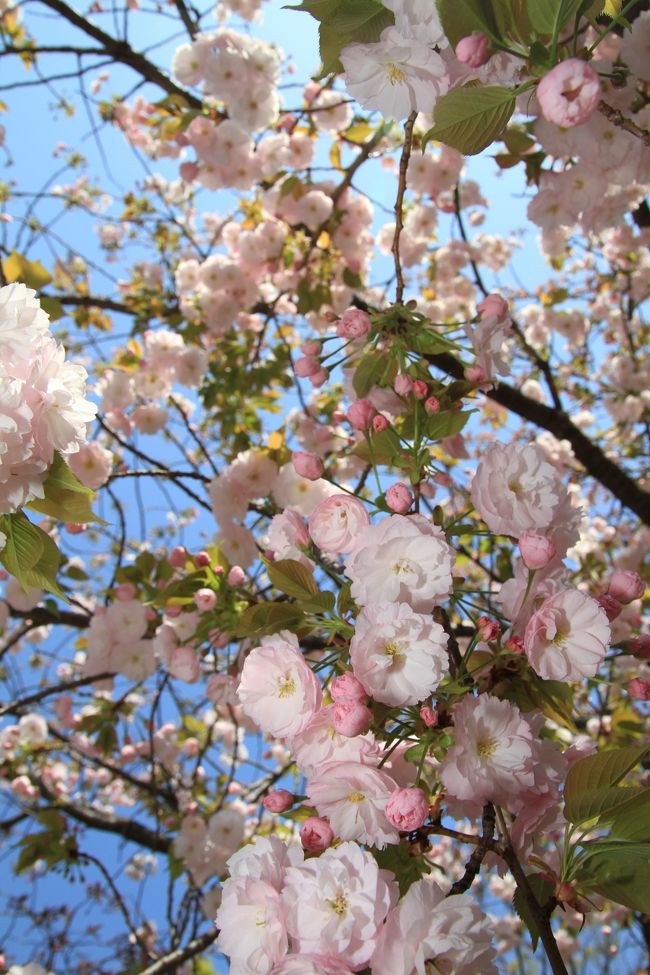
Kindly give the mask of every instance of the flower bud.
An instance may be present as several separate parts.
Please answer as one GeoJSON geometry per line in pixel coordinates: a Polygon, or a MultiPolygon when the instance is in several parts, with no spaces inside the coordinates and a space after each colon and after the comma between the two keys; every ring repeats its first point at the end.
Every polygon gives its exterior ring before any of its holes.
{"type": "Polygon", "coordinates": [[[188,557],[188,554],[186,550],[183,546],[177,546],[171,550],[168,556],[168,561],[171,566],[175,568],[183,568],[188,557]]]}
{"type": "Polygon", "coordinates": [[[409,510],[413,502],[413,496],[405,485],[399,482],[390,486],[386,492],[386,502],[388,506],[394,513],[403,515],[409,510]]]}
{"type": "Polygon", "coordinates": [[[371,328],[371,322],[368,314],[364,311],[355,307],[350,307],[344,313],[337,325],[337,336],[348,339],[358,339],[366,336],[371,328]]]}
{"type": "Polygon", "coordinates": [[[209,612],[213,610],[216,606],[217,600],[217,596],[215,592],[208,588],[200,588],[194,595],[194,603],[200,613],[209,612]]]}
{"type": "Polygon", "coordinates": [[[227,581],[228,585],[235,587],[242,585],[245,580],[245,573],[241,566],[235,565],[230,568],[227,577],[227,581]]]}
{"type": "Polygon", "coordinates": [[[211,558],[208,552],[203,550],[196,555],[194,560],[197,567],[208,567],[211,563],[211,558]]]}
{"type": "Polygon", "coordinates": [[[369,428],[376,413],[375,407],[368,399],[359,399],[350,406],[347,416],[348,420],[353,428],[361,431],[365,431],[369,428]]]}
{"type": "Polygon", "coordinates": [[[438,713],[428,705],[423,705],[420,709],[420,718],[427,727],[435,727],[438,723],[438,713]]]}
{"type": "Polygon", "coordinates": [[[642,659],[650,660],[650,635],[642,634],[631,638],[626,643],[626,648],[629,652],[642,659]]]}
{"type": "Polygon", "coordinates": [[[437,397],[432,395],[428,397],[425,401],[424,405],[426,412],[430,414],[434,414],[440,412],[440,403],[437,397]]]}
{"type": "Polygon", "coordinates": [[[508,304],[499,294],[489,294],[477,305],[477,310],[481,317],[493,317],[500,320],[507,316],[508,310],[508,304]]]}
{"type": "Polygon", "coordinates": [[[321,477],[324,467],[323,462],[319,456],[313,453],[304,451],[295,451],[292,455],[292,462],[295,472],[300,476],[310,480],[316,480],[321,477]]]}
{"type": "Polygon", "coordinates": [[[369,729],[372,722],[372,713],[368,707],[359,703],[336,703],[334,711],[334,719],[333,724],[336,731],[340,734],[346,737],[354,737],[358,735],[365,734],[369,729]]]}
{"type": "Polygon", "coordinates": [[[428,395],[428,385],[422,380],[417,379],[413,383],[413,389],[412,387],[413,395],[418,399],[426,399],[428,395]]]}
{"type": "Polygon", "coordinates": [[[608,620],[610,622],[619,616],[622,610],[622,604],[614,597],[609,593],[597,595],[596,600],[605,612],[608,620]]]}
{"type": "Polygon", "coordinates": [[[639,678],[633,678],[628,685],[628,693],[635,699],[643,701],[650,701],[650,680],[639,678]]]}
{"type": "Polygon", "coordinates": [[[372,426],[374,433],[380,433],[387,429],[390,425],[388,420],[383,414],[378,414],[373,417],[372,426]]]}
{"type": "Polygon", "coordinates": [[[308,852],[322,852],[330,846],[334,838],[334,833],[330,825],[327,820],[321,817],[310,817],[304,823],[300,830],[300,837],[303,848],[308,852]]]}
{"type": "Polygon", "coordinates": [[[532,531],[524,531],[518,541],[522,559],[527,568],[531,570],[537,570],[546,567],[556,554],[556,547],[551,538],[532,531]]]}
{"type": "Polygon", "coordinates": [[[461,38],[456,46],[455,51],[457,60],[471,68],[478,68],[485,64],[491,56],[490,42],[487,36],[482,33],[477,33],[461,38]]]}
{"type": "Polygon", "coordinates": [[[412,832],[422,826],[428,816],[429,808],[429,803],[424,791],[418,788],[398,788],[392,793],[385,806],[385,814],[389,821],[401,831],[412,832]]]}
{"type": "Polygon", "coordinates": [[[402,397],[406,397],[410,394],[413,387],[413,380],[406,374],[400,374],[396,376],[393,387],[396,394],[402,397]]]}
{"type": "Polygon", "coordinates": [[[637,572],[621,570],[616,569],[612,574],[609,585],[608,593],[621,603],[627,604],[636,599],[640,599],[643,595],[645,590],[645,583],[637,572]]]}
{"type": "Polygon", "coordinates": [[[293,794],[287,790],[283,789],[279,789],[271,792],[263,799],[263,804],[266,809],[274,813],[281,813],[286,811],[294,804],[295,798],[293,794]]]}
{"type": "Polygon", "coordinates": [[[296,360],[294,367],[295,374],[300,378],[307,378],[319,372],[321,368],[320,360],[315,356],[304,356],[296,360]]]}
{"type": "Polygon", "coordinates": [[[308,377],[311,384],[314,388],[319,388],[326,382],[329,377],[329,373],[327,369],[323,367],[316,372],[312,374],[308,377]]]}
{"type": "Polygon", "coordinates": [[[332,681],[329,689],[330,695],[333,701],[338,704],[365,704],[367,701],[367,695],[361,683],[350,670],[344,673],[336,676],[332,681]]]}
{"type": "Polygon", "coordinates": [[[321,351],[321,343],[317,340],[306,340],[301,347],[301,351],[304,356],[319,356],[321,351]]]}
{"type": "Polygon", "coordinates": [[[476,384],[485,383],[489,378],[485,368],[478,366],[470,366],[465,369],[465,376],[468,382],[476,384]]]}

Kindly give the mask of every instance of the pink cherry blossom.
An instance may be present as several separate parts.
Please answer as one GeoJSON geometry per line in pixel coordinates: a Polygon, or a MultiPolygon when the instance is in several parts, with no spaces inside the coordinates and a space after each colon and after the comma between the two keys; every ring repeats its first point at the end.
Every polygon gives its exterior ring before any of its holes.
{"type": "Polygon", "coordinates": [[[429,800],[421,788],[399,788],[391,796],[386,805],[385,812],[389,821],[401,831],[411,832],[422,826],[428,816],[429,808],[429,800]]]}
{"type": "Polygon", "coordinates": [[[317,480],[321,477],[324,467],[322,459],[312,452],[300,451],[294,451],[292,455],[292,462],[295,472],[301,477],[311,480],[317,480]]]}
{"type": "Polygon", "coordinates": [[[317,505],[309,518],[309,533],[313,541],[322,551],[333,553],[350,552],[355,545],[360,534],[371,522],[366,508],[362,501],[352,495],[334,494],[317,505]]]}
{"type": "Polygon", "coordinates": [[[217,943],[220,949],[229,956],[236,970],[244,975],[266,975],[287,953],[288,941],[285,919],[285,911],[279,894],[273,887],[261,880],[250,877],[238,877],[229,879],[224,885],[221,903],[215,919],[220,931],[217,943]]]}
{"type": "Polygon", "coordinates": [[[492,944],[492,924],[482,913],[475,898],[466,894],[446,897],[438,885],[428,879],[422,879],[411,885],[407,893],[389,915],[380,935],[371,963],[372,975],[423,975],[430,970],[460,975],[497,975],[492,944]]]}
{"type": "Polygon", "coordinates": [[[468,694],[454,709],[454,743],[440,765],[439,776],[444,788],[454,797],[481,805],[488,800],[507,807],[517,795],[533,787],[535,780],[535,756],[531,729],[514,704],[484,693],[477,699],[468,694]]]}
{"type": "Polygon", "coordinates": [[[321,817],[309,817],[303,824],[300,830],[300,835],[302,844],[305,850],[309,852],[322,852],[330,846],[334,838],[334,833],[327,820],[321,817]]]}
{"type": "Polygon", "coordinates": [[[626,604],[642,597],[645,591],[645,584],[643,580],[637,572],[617,569],[613,572],[609,582],[608,593],[621,603],[626,604]]]}
{"type": "Polygon", "coordinates": [[[413,495],[405,485],[398,482],[390,486],[386,492],[386,502],[391,511],[397,514],[406,514],[410,508],[413,502],[413,495]]]}
{"type": "Polygon", "coordinates": [[[365,337],[371,329],[371,322],[367,312],[355,307],[350,307],[344,313],[337,325],[337,335],[343,338],[350,339],[356,339],[365,337]]]}
{"type": "Polygon", "coordinates": [[[353,402],[348,410],[347,416],[348,420],[353,428],[360,431],[368,430],[377,411],[369,399],[360,399],[353,402]]]}
{"type": "Polygon", "coordinates": [[[461,38],[456,45],[455,52],[457,60],[471,68],[478,68],[487,62],[491,56],[490,42],[488,37],[485,34],[477,33],[461,38]]]}
{"type": "Polygon", "coordinates": [[[367,964],[375,948],[377,936],[385,918],[397,898],[397,885],[387,871],[380,870],[374,857],[354,843],[346,842],[335,848],[328,849],[318,857],[307,860],[300,868],[288,868],[282,897],[286,909],[287,925],[292,941],[300,952],[312,954],[331,954],[357,969],[367,964]]]}
{"type": "Polygon", "coordinates": [[[367,693],[360,682],[350,670],[344,673],[337,675],[332,681],[329,688],[330,695],[334,703],[367,703],[367,693]]]}
{"type": "Polygon", "coordinates": [[[284,630],[275,635],[263,637],[260,646],[252,650],[246,659],[242,670],[238,693],[243,710],[265,732],[279,738],[289,737],[304,729],[321,704],[322,690],[319,682],[303,659],[296,636],[288,631],[284,630]]]}
{"type": "Polygon", "coordinates": [[[407,602],[416,612],[429,613],[434,605],[446,599],[452,588],[451,568],[453,563],[453,555],[441,530],[423,518],[393,515],[369,526],[359,535],[355,549],[346,561],[346,571],[352,582],[352,595],[362,607],[371,602],[407,602]]]}
{"type": "Polygon", "coordinates": [[[345,737],[352,737],[365,734],[371,726],[373,718],[372,711],[366,706],[358,702],[345,703],[339,702],[334,705],[334,727],[337,732],[345,737]]]}
{"type": "Polygon", "coordinates": [[[519,544],[522,560],[528,569],[535,570],[545,568],[554,557],[556,553],[556,547],[552,540],[546,536],[533,531],[525,531],[519,538],[519,544]]]}
{"type": "Polygon", "coordinates": [[[304,729],[292,738],[292,753],[298,767],[303,774],[310,776],[322,765],[332,762],[344,762],[353,761],[376,766],[380,758],[380,749],[372,732],[347,738],[336,730],[334,720],[335,704],[321,708],[316,712],[304,729]]]}
{"type": "Polygon", "coordinates": [[[601,87],[598,75],[585,61],[577,58],[570,58],[559,63],[544,76],[537,87],[537,97],[543,115],[548,121],[565,128],[583,124],[594,112],[601,98],[601,87]]]}
{"type": "Polygon", "coordinates": [[[356,762],[330,762],[317,768],[308,783],[306,793],[320,815],[328,819],[336,835],[342,839],[352,839],[383,849],[386,844],[399,843],[399,833],[385,815],[385,805],[397,786],[393,779],[378,769],[356,762]]]}
{"type": "Polygon", "coordinates": [[[524,636],[524,649],[529,662],[537,674],[545,679],[567,681],[594,676],[604,659],[611,637],[610,628],[604,611],[595,600],[575,589],[567,589],[545,600],[528,622],[524,636]]]}
{"type": "Polygon", "coordinates": [[[294,795],[287,790],[283,789],[279,789],[271,792],[266,795],[263,800],[263,804],[268,811],[275,813],[281,813],[291,808],[295,801],[294,795]]]}
{"type": "Polygon", "coordinates": [[[371,603],[358,614],[355,632],[350,645],[350,654],[354,672],[368,694],[376,700],[392,706],[405,706],[418,703],[429,695],[438,686],[448,665],[446,649],[448,639],[443,629],[427,615],[416,613],[405,603],[390,603],[386,605],[371,603]]]}

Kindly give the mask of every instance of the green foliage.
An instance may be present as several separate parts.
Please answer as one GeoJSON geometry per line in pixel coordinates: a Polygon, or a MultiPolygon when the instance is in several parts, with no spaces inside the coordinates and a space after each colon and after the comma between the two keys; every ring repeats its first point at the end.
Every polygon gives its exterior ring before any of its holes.
{"type": "Polygon", "coordinates": [[[466,155],[479,153],[501,135],[514,111],[518,90],[497,85],[481,86],[471,84],[449,92],[437,101],[434,110],[434,125],[426,134],[423,141],[423,149],[432,138],[443,143],[466,155]]]}
{"type": "MultiPolygon", "coordinates": [[[[518,887],[513,899],[513,905],[514,909],[523,922],[530,933],[533,951],[536,951],[539,935],[532,911],[530,910],[522,889],[518,887]]],[[[527,878],[528,884],[542,912],[547,911],[550,901],[554,894],[554,886],[540,874],[528,874],[527,878]]]]}
{"type": "Polygon", "coordinates": [[[287,7],[289,9],[308,12],[319,22],[319,48],[322,65],[322,74],[342,71],[339,56],[341,49],[350,42],[369,43],[377,41],[385,28],[394,24],[394,15],[378,0],[354,0],[353,4],[345,0],[304,0],[299,5],[287,7]]]}
{"type": "Polygon", "coordinates": [[[107,523],[92,512],[91,505],[96,493],[83,485],[69,467],[61,455],[57,451],[43,486],[45,495],[44,499],[36,499],[27,505],[29,509],[58,520],[76,524],[85,524],[91,522],[107,523]]]}
{"type": "Polygon", "coordinates": [[[283,629],[299,629],[304,622],[304,614],[298,605],[286,602],[270,602],[254,604],[243,611],[234,629],[234,635],[238,637],[251,636],[259,637],[278,632],[283,629]]]}
{"type": "Polygon", "coordinates": [[[627,800],[628,796],[618,795],[628,790],[614,788],[642,759],[648,751],[648,746],[630,746],[623,748],[606,750],[579,760],[570,769],[567,776],[564,791],[565,806],[564,811],[565,816],[570,822],[579,823],[587,821],[606,813],[627,800]]]}
{"type": "Polygon", "coordinates": [[[23,283],[28,287],[38,291],[45,285],[52,281],[52,276],[39,261],[30,261],[14,249],[9,256],[2,263],[4,275],[8,283],[19,281],[23,283]]]}
{"type": "Polygon", "coordinates": [[[426,876],[431,872],[431,865],[419,851],[413,851],[408,843],[401,842],[396,845],[391,845],[380,851],[373,848],[371,851],[380,868],[393,871],[399,884],[400,896],[404,896],[412,884],[426,876]]]}
{"type": "Polygon", "coordinates": [[[436,0],[436,4],[444,32],[454,48],[460,39],[475,32],[481,32],[492,38],[496,37],[497,29],[491,2],[487,0],[436,0]]]}
{"type": "Polygon", "coordinates": [[[550,34],[556,40],[561,30],[570,18],[574,18],[583,4],[583,0],[527,0],[527,9],[531,24],[540,34],[550,34]]]}
{"type": "Polygon", "coordinates": [[[397,372],[397,360],[384,350],[375,350],[364,355],[360,360],[354,372],[353,385],[358,397],[364,398],[373,386],[391,384],[397,372]]]}
{"type": "Polygon", "coordinates": [[[52,593],[67,602],[67,597],[56,581],[56,576],[62,560],[61,553],[52,538],[28,519],[22,511],[0,516],[0,531],[6,535],[7,540],[5,546],[0,552],[0,560],[9,573],[14,576],[25,590],[31,587],[40,588],[52,593]]]}
{"type": "Polygon", "coordinates": [[[581,855],[579,867],[573,876],[581,888],[592,891],[617,903],[644,914],[650,912],[650,843],[637,843],[623,840],[605,839],[583,844],[586,854],[581,855]]]}
{"type": "Polygon", "coordinates": [[[305,566],[296,560],[288,559],[283,559],[275,562],[266,564],[267,573],[274,587],[284,593],[297,599],[308,598],[319,591],[314,580],[312,572],[305,566]]]}

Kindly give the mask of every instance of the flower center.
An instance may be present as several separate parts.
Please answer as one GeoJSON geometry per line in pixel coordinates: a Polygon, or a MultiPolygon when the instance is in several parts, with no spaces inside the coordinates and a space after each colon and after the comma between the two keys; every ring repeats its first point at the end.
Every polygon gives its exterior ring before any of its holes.
{"type": "Polygon", "coordinates": [[[392,663],[395,664],[399,662],[404,656],[398,643],[393,641],[387,644],[384,649],[385,654],[391,656],[393,659],[392,663]]]}
{"type": "Polygon", "coordinates": [[[355,804],[358,804],[364,801],[366,797],[362,793],[358,792],[353,792],[348,795],[348,801],[355,804]]]}
{"type": "Polygon", "coordinates": [[[392,569],[393,573],[397,575],[405,575],[409,573],[413,572],[413,567],[411,562],[407,558],[403,558],[398,560],[393,564],[392,569]]]}
{"type": "Polygon", "coordinates": [[[348,904],[347,899],[343,893],[339,890],[334,900],[327,901],[334,913],[341,917],[347,912],[348,904]]]}
{"type": "Polygon", "coordinates": [[[493,755],[497,748],[497,740],[493,738],[488,737],[477,740],[476,751],[478,756],[483,759],[488,758],[493,755]]]}
{"type": "Polygon", "coordinates": [[[288,673],[278,679],[278,697],[282,699],[291,696],[295,693],[296,689],[295,679],[288,673]]]}
{"type": "Polygon", "coordinates": [[[395,63],[389,63],[386,67],[389,81],[391,85],[402,84],[406,79],[406,75],[395,63]]]}
{"type": "Polygon", "coordinates": [[[522,486],[518,479],[514,478],[508,482],[508,486],[511,491],[517,496],[522,490],[522,486]]]}

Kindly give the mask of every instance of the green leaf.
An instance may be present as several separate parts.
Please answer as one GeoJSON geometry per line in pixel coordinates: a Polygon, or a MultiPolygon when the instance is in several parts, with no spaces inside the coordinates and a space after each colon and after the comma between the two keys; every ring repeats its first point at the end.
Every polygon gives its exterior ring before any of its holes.
{"type": "Polygon", "coordinates": [[[304,0],[298,5],[292,6],[286,5],[283,9],[308,12],[316,19],[320,21],[326,20],[332,17],[338,8],[343,4],[344,0],[304,0]]]}
{"type": "Polygon", "coordinates": [[[621,789],[617,791],[629,793],[638,791],[638,794],[628,799],[625,804],[617,808],[612,819],[611,830],[612,837],[629,840],[650,842],[650,789],[621,789]]]}
{"type": "Polygon", "coordinates": [[[28,287],[38,291],[45,285],[51,282],[52,276],[39,261],[30,261],[14,250],[2,263],[4,275],[8,283],[19,281],[23,283],[28,287]]]}
{"type": "Polygon", "coordinates": [[[462,431],[473,411],[462,412],[452,411],[450,412],[443,412],[428,416],[424,425],[424,433],[429,440],[436,442],[441,440],[448,436],[452,436],[462,431]]]}
{"type": "Polygon", "coordinates": [[[570,822],[583,823],[596,818],[600,825],[618,818],[619,811],[623,813],[631,801],[645,794],[650,800],[650,791],[642,788],[609,787],[594,789],[586,789],[574,798],[570,805],[569,811],[565,810],[565,816],[570,822]]]}
{"type": "Polygon", "coordinates": [[[467,86],[451,91],[436,102],[434,110],[434,125],[426,134],[423,141],[423,147],[432,139],[439,141],[467,155],[479,153],[499,137],[504,130],[514,110],[516,98],[516,90],[496,85],[488,86],[467,86]]]}
{"type": "Polygon", "coordinates": [[[362,398],[365,397],[372,387],[380,382],[386,372],[389,361],[385,352],[375,351],[367,354],[362,357],[356,367],[353,378],[353,385],[358,397],[362,398]]]}
{"type": "Polygon", "coordinates": [[[574,876],[579,886],[595,892],[615,902],[641,913],[650,913],[650,843],[628,843],[624,841],[598,840],[583,846],[588,850],[588,855],[581,863],[574,876]]]}
{"type": "Polygon", "coordinates": [[[548,717],[573,731],[577,731],[573,718],[573,691],[570,685],[558,681],[544,680],[531,671],[523,675],[504,680],[494,688],[494,693],[501,698],[512,701],[524,712],[538,709],[548,717]]]}
{"type": "Polygon", "coordinates": [[[90,506],[95,497],[95,492],[83,485],[69,467],[59,453],[55,453],[53,462],[43,486],[45,495],[44,499],[36,499],[28,504],[29,509],[59,520],[76,524],[84,524],[95,521],[103,524],[107,524],[104,520],[93,514],[90,506]]]}
{"type": "Polygon", "coordinates": [[[328,591],[318,593],[306,600],[300,599],[300,608],[305,612],[321,614],[326,613],[333,613],[336,603],[336,598],[335,593],[328,591]]]}
{"type": "MultiPolygon", "coordinates": [[[[390,465],[402,450],[400,439],[396,432],[390,427],[378,434],[372,433],[371,440],[373,453],[376,463],[390,465]]],[[[354,446],[352,453],[371,463],[370,448],[365,438],[354,446]]]]}
{"type": "Polygon", "coordinates": [[[192,602],[195,593],[199,589],[206,585],[207,579],[205,568],[202,568],[189,574],[182,579],[176,580],[166,587],[158,592],[152,601],[152,605],[157,606],[165,606],[167,603],[172,602],[177,605],[181,605],[192,602]]]}
{"type": "Polygon", "coordinates": [[[540,34],[548,34],[556,38],[562,28],[570,18],[575,16],[582,4],[582,0],[527,0],[527,9],[531,24],[540,34]]]}
{"type": "Polygon", "coordinates": [[[322,64],[322,69],[319,78],[332,72],[339,74],[343,71],[343,67],[339,59],[339,55],[342,48],[352,40],[349,36],[343,36],[336,30],[326,23],[321,23],[319,27],[319,54],[322,64]]]}
{"type": "Polygon", "coordinates": [[[398,844],[388,846],[383,850],[372,849],[371,851],[380,868],[392,871],[399,883],[400,895],[404,896],[412,884],[423,878],[431,872],[431,865],[422,854],[413,855],[410,846],[406,841],[398,844]]]}
{"type": "Polygon", "coordinates": [[[64,308],[60,301],[55,297],[52,296],[40,295],[40,304],[43,309],[48,315],[51,321],[55,321],[63,317],[66,313],[64,308]]]}
{"type": "Polygon", "coordinates": [[[67,597],[56,581],[56,576],[62,560],[61,553],[52,538],[44,531],[29,521],[22,511],[0,517],[0,530],[8,537],[5,546],[0,552],[0,560],[9,573],[13,575],[25,590],[31,587],[39,588],[52,593],[67,602],[67,597]]]}
{"type": "MultiPolygon", "coordinates": [[[[537,927],[521,888],[517,888],[513,900],[513,906],[516,912],[526,926],[530,934],[533,951],[536,950],[539,937],[537,927]]],[[[554,886],[540,874],[528,874],[527,880],[533,894],[542,912],[546,909],[547,904],[554,893],[554,886]]]]}
{"type": "Polygon", "coordinates": [[[371,43],[379,40],[381,32],[386,28],[394,24],[394,15],[378,0],[354,0],[354,3],[342,3],[331,16],[327,18],[329,26],[341,34],[348,35],[356,42],[363,43],[371,43]]]}
{"type": "Polygon", "coordinates": [[[314,580],[312,572],[304,565],[293,559],[282,559],[266,565],[267,573],[274,587],[287,595],[300,599],[308,598],[314,594],[318,593],[318,588],[314,580]]]}
{"type": "Polygon", "coordinates": [[[454,48],[462,37],[470,35],[474,32],[481,32],[493,38],[497,36],[497,30],[491,3],[487,0],[436,0],[436,4],[444,32],[454,48]]]}
{"type": "Polygon", "coordinates": [[[283,629],[297,629],[304,621],[304,615],[298,605],[285,602],[267,602],[250,606],[242,613],[234,630],[234,635],[238,637],[249,636],[260,636],[277,632],[283,629]]]}
{"type": "Polygon", "coordinates": [[[648,746],[629,746],[624,748],[612,749],[579,760],[570,768],[565,782],[564,793],[565,804],[564,815],[571,822],[580,822],[583,811],[582,797],[585,793],[608,789],[617,785],[642,759],[648,751],[648,746]]]}

